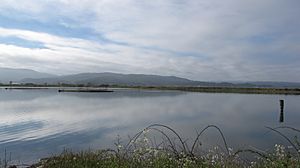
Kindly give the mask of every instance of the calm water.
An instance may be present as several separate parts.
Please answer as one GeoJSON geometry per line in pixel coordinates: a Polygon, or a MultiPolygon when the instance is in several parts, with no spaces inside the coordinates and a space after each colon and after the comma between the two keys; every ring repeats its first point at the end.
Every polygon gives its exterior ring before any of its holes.
{"type": "MultiPolygon", "coordinates": [[[[300,128],[300,96],[268,95],[223,94],[192,93],[172,91],[150,91],[128,90],[117,90],[112,93],[58,93],[56,89],[40,90],[8,90],[0,89],[0,157],[2,157],[5,149],[12,154],[12,159],[23,162],[30,162],[42,157],[50,156],[61,152],[65,148],[72,148],[72,150],[93,149],[112,147],[118,135],[126,142],[128,134],[132,136],[140,130],[153,123],[161,123],[172,127],[190,141],[195,137],[197,131],[210,124],[214,124],[220,127],[224,133],[229,145],[234,148],[255,147],[259,149],[269,149],[276,143],[285,143],[285,141],[276,134],[267,132],[266,126],[275,127],[281,125],[286,125],[300,128]],[[279,123],[279,99],[285,99],[285,123],[279,123]]],[[[222,145],[218,135],[213,129],[204,134],[201,140],[204,145],[222,145]]]]}

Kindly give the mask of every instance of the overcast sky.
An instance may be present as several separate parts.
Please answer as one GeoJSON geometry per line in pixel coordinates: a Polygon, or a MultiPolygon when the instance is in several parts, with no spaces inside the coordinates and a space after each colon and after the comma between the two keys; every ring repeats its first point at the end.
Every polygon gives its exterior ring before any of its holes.
{"type": "Polygon", "coordinates": [[[180,76],[196,80],[219,81],[300,81],[300,0],[294,0],[42,0],[0,0],[0,67],[19,68],[26,68],[56,74],[66,74],[82,72],[102,72],[139,73],[180,76]]]}

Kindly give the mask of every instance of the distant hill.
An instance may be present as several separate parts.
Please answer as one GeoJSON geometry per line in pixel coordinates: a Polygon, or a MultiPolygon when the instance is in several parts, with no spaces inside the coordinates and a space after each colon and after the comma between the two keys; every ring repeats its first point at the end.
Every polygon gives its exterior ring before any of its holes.
{"type": "Polygon", "coordinates": [[[20,83],[24,83],[45,84],[43,83],[52,84],[64,83],[67,84],[81,84],[100,85],[104,84],[109,85],[117,85],[140,86],[198,86],[221,87],[270,87],[293,88],[300,88],[300,83],[286,82],[222,82],[213,82],[195,81],[184,78],[173,76],[148,75],[142,74],[127,74],[111,73],[107,72],[103,73],[83,73],[70,75],[58,76],[53,75],[39,72],[27,69],[18,69],[0,68],[0,83],[9,83],[9,81],[20,83]]]}
{"type": "Polygon", "coordinates": [[[0,83],[9,83],[10,81],[14,82],[18,82],[23,79],[26,78],[33,78],[31,79],[40,78],[46,78],[55,77],[55,75],[47,74],[48,73],[43,73],[28,69],[20,69],[4,68],[0,68],[0,83]]]}
{"type": "Polygon", "coordinates": [[[62,83],[73,84],[86,84],[88,83],[94,85],[108,84],[111,85],[137,85],[144,86],[148,85],[148,86],[171,85],[181,85],[179,86],[187,85],[208,84],[210,83],[208,82],[203,82],[193,81],[188,79],[171,76],[148,75],[140,74],[127,74],[107,73],[83,73],[79,74],[62,76],[51,78],[29,79],[24,79],[20,82],[25,83],[30,83],[41,84],[45,83],[52,84],[62,83]]]}
{"type": "Polygon", "coordinates": [[[63,83],[70,84],[83,84],[100,85],[104,84],[113,85],[118,85],[139,86],[198,86],[221,87],[300,87],[300,83],[280,82],[239,82],[235,83],[227,82],[213,82],[195,81],[187,79],[174,76],[144,75],[146,74],[125,74],[111,73],[108,72],[104,73],[84,73],[47,78],[24,79],[19,82],[23,83],[27,83],[44,84],[44,83],[53,84],[63,83]]]}
{"type": "Polygon", "coordinates": [[[286,88],[284,87],[289,88],[298,88],[300,87],[300,83],[292,82],[273,82],[267,81],[263,82],[259,81],[261,82],[250,82],[250,83],[258,86],[273,87],[279,87],[283,88],[281,87],[286,88]]]}

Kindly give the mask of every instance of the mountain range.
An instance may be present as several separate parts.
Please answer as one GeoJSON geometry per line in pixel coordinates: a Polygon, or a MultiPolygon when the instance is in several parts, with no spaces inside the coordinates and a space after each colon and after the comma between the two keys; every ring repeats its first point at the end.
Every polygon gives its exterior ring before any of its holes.
{"type": "Polygon", "coordinates": [[[4,68],[0,68],[0,83],[9,83],[10,81],[17,82],[18,82],[23,79],[26,78],[36,79],[41,78],[49,78],[56,77],[56,76],[51,74],[38,72],[33,70],[27,69],[20,69],[4,68]]]}
{"type": "Polygon", "coordinates": [[[0,68],[0,83],[8,84],[11,81],[15,83],[21,83],[46,84],[44,83],[51,84],[65,83],[68,84],[80,84],[101,85],[105,84],[110,85],[117,85],[140,86],[211,86],[244,87],[300,87],[300,83],[286,82],[212,82],[196,81],[184,78],[173,76],[148,75],[142,74],[123,74],[106,72],[102,73],[84,73],[69,75],[61,75],[61,76],[45,73],[43,73],[28,69],[22,69],[0,68]]]}
{"type": "Polygon", "coordinates": [[[47,78],[37,78],[34,79],[30,78],[26,78],[20,81],[22,83],[30,83],[41,84],[45,83],[52,84],[62,83],[73,84],[84,84],[99,85],[103,84],[116,85],[168,85],[194,85],[196,81],[194,81],[186,79],[173,76],[161,76],[155,75],[133,74],[121,74],[105,72],[106,73],[80,73],[80,74],[60,76],[47,78]]]}

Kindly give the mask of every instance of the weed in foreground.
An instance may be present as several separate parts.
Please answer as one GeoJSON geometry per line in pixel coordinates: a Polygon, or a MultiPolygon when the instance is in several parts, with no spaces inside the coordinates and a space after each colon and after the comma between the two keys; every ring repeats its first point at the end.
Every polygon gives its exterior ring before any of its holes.
{"type": "Polygon", "coordinates": [[[274,150],[266,152],[249,149],[242,149],[235,151],[227,146],[227,143],[225,137],[220,129],[214,125],[210,125],[204,128],[196,137],[192,144],[188,145],[184,139],[174,130],[167,126],[159,124],[154,124],[144,129],[131,138],[127,144],[122,144],[120,138],[118,138],[115,144],[117,149],[111,150],[88,151],[76,153],[66,150],[58,156],[54,156],[49,158],[43,159],[37,164],[30,166],[30,168],[101,168],[139,168],[143,167],[148,168],[174,168],[203,168],[207,167],[212,168],[220,168],[224,167],[237,168],[241,167],[258,168],[263,167],[276,168],[287,167],[300,168],[300,159],[299,155],[300,151],[299,141],[295,137],[294,141],[285,136],[279,129],[287,129],[294,130],[297,134],[299,130],[289,127],[281,127],[273,128],[267,127],[270,131],[279,135],[289,142],[290,146],[286,147],[282,145],[275,145],[274,150]],[[218,131],[223,142],[223,147],[216,146],[204,153],[199,153],[197,148],[201,148],[200,137],[208,128],[213,128],[218,131]],[[249,153],[255,156],[255,160],[250,161],[240,156],[244,153],[249,153]],[[160,135],[162,140],[158,141],[153,137],[149,136],[149,132],[154,132],[158,135],[160,135]]]}

